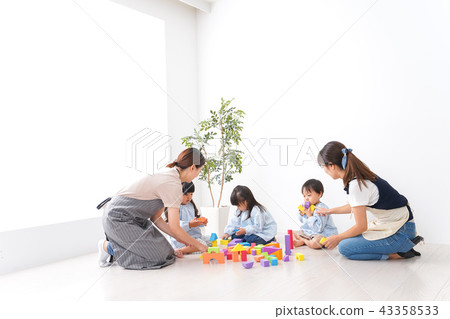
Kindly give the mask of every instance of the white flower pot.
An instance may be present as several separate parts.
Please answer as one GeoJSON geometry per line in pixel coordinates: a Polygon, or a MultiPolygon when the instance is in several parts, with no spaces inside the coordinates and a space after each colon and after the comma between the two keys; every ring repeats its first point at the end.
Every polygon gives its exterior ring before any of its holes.
{"type": "Polygon", "coordinates": [[[224,230],[228,222],[230,206],[219,207],[221,208],[209,207],[200,207],[201,216],[208,218],[208,223],[205,229],[206,234],[216,233],[219,238],[224,234],[224,230]]]}

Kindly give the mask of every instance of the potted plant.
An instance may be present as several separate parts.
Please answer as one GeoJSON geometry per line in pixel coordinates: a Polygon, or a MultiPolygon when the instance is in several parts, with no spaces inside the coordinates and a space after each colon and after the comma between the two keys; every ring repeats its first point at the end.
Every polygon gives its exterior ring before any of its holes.
{"type": "Polygon", "coordinates": [[[230,105],[233,99],[225,101],[222,97],[221,102],[221,106],[219,110],[210,110],[211,115],[208,119],[204,120],[199,123],[199,129],[195,128],[192,136],[187,136],[182,138],[182,144],[188,147],[195,147],[201,150],[205,157],[206,162],[199,176],[199,180],[207,182],[212,202],[212,207],[201,207],[202,215],[208,218],[208,229],[213,233],[222,234],[228,220],[229,207],[221,205],[224,184],[233,180],[233,175],[242,172],[242,151],[238,150],[237,147],[241,141],[241,133],[243,129],[243,119],[245,112],[230,105]],[[207,147],[211,146],[212,141],[216,143],[217,148],[215,152],[207,151],[207,147]],[[219,197],[214,196],[213,185],[220,185],[219,197]]]}

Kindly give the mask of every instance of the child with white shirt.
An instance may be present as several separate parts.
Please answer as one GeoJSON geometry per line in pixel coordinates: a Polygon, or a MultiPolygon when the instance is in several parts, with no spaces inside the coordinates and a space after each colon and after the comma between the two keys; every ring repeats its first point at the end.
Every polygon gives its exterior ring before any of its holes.
{"type": "MultiPolygon", "coordinates": [[[[202,233],[202,228],[207,225],[207,219],[199,220],[200,216],[197,208],[192,198],[195,191],[195,187],[193,183],[182,182],[182,187],[183,195],[181,204],[179,210],[180,221],[180,225],[189,235],[197,240],[204,245],[210,246],[211,245],[207,239],[202,233]]],[[[170,242],[174,249],[178,249],[180,251],[184,254],[198,252],[198,249],[192,246],[186,246],[178,241],[174,238],[170,236],[170,242]]],[[[166,219],[168,222],[168,215],[166,210],[165,213],[166,219]]]]}
{"type": "Polygon", "coordinates": [[[327,208],[329,207],[320,201],[320,200],[324,192],[323,184],[319,180],[311,179],[306,181],[302,187],[302,193],[306,204],[298,207],[303,209],[299,211],[299,218],[301,225],[299,233],[294,235],[293,243],[295,247],[306,245],[311,248],[317,249],[322,247],[320,240],[324,237],[338,234],[337,228],[335,226],[331,216],[327,215],[323,216],[318,215],[315,208],[327,208]]]}
{"type": "Polygon", "coordinates": [[[249,188],[245,186],[238,185],[234,189],[230,197],[231,204],[238,207],[230,222],[226,227],[222,239],[227,239],[231,236],[232,239],[238,238],[243,240],[245,242],[259,244],[266,244],[274,241],[277,230],[277,224],[271,215],[264,206],[257,202],[249,188]]]}

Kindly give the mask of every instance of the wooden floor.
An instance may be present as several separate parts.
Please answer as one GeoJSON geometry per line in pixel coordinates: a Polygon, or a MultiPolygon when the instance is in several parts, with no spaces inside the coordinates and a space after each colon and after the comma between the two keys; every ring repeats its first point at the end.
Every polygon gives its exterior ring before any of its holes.
{"type": "Polygon", "coordinates": [[[174,265],[158,270],[134,271],[124,269],[118,266],[102,269],[96,266],[96,254],[91,254],[11,274],[0,276],[0,297],[2,301],[32,298],[50,300],[241,300],[270,300],[274,301],[303,300],[329,301],[346,300],[375,300],[379,301],[400,300],[450,300],[450,246],[428,244],[416,247],[423,256],[406,260],[380,261],[352,261],[340,256],[337,250],[312,250],[306,247],[297,248],[293,251],[304,253],[305,261],[292,260],[266,269],[257,263],[251,270],[244,269],[241,264],[228,261],[224,264],[215,264],[203,265],[199,255],[190,255],[176,261],[174,265]]]}

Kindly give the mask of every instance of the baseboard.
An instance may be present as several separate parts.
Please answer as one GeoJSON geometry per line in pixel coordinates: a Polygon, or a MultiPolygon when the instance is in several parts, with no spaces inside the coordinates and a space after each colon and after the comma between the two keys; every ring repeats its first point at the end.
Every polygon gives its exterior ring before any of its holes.
{"type": "Polygon", "coordinates": [[[104,237],[101,217],[82,220],[25,229],[4,232],[0,232],[0,275],[46,264],[90,253],[96,252],[98,239],[104,237]]]}

